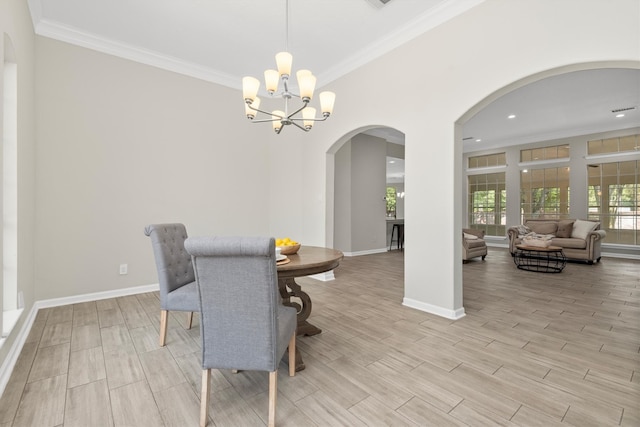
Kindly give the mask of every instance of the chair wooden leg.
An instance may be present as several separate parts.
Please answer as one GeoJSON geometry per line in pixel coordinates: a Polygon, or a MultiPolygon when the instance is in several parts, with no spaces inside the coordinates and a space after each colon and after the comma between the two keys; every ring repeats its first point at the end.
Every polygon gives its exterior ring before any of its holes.
{"type": "Polygon", "coordinates": [[[192,326],[193,316],[194,313],[193,312],[189,312],[187,318],[187,329],[191,329],[192,326]]]}
{"type": "Polygon", "coordinates": [[[290,340],[288,349],[289,353],[288,356],[289,356],[288,360],[289,368],[289,376],[294,376],[295,374],[296,362],[296,331],[294,331],[290,340]]]}
{"type": "Polygon", "coordinates": [[[210,393],[210,387],[209,389],[210,381],[210,369],[206,369],[202,371],[201,399],[200,423],[200,427],[205,427],[207,423],[208,419],[208,408],[210,393]]]}
{"type": "Polygon", "coordinates": [[[161,347],[165,346],[168,318],[168,310],[161,310],[161,320],[159,338],[159,344],[161,347]]]}
{"type": "Polygon", "coordinates": [[[275,416],[277,393],[277,374],[278,374],[277,370],[269,373],[269,406],[268,423],[268,427],[275,427],[275,416]]]}

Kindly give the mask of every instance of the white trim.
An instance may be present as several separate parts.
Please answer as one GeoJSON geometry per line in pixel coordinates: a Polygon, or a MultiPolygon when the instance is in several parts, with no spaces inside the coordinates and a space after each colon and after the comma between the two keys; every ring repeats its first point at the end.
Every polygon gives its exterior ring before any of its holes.
{"type": "MultiPolygon", "coordinates": [[[[42,9],[42,0],[28,0],[31,16],[36,34],[120,57],[226,86],[235,89],[240,89],[240,79],[207,67],[156,52],[121,43],[65,25],[61,23],[43,18],[42,9]]],[[[417,17],[402,28],[388,35],[382,40],[352,55],[346,60],[336,64],[326,71],[317,76],[317,80],[325,85],[396,48],[445,22],[450,20],[485,1],[486,0],[446,0],[417,17]]]]}
{"type": "Polygon", "coordinates": [[[323,281],[330,281],[335,280],[335,276],[333,272],[333,270],[326,272],[308,276],[307,277],[318,280],[323,281]]]}
{"type": "Polygon", "coordinates": [[[623,259],[640,260],[640,255],[631,254],[625,253],[615,253],[601,252],[601,256],[603,257],[618,258],[623,259]]]}
{"type": "Polygon", "coordinates": [[[380,253],[384,253],[388,251],[388,250],[385,246],[385,248],[374,249],[362,251],[354,252],[343,252],[344,256],[350,257],[357,256],[367,255],[380,253]]]}
{"type": "Polygon", "coordinates": [[[43,308],[55,307],[59,306],[100,300],[144,293],[159,291],[159,284],[153,284],[142,286],[92,293],[88,294],[83,294],[66,297],[37,301],[34,304],[38,309],[43,308]]]}
{"type": "Polygon", "coordinates": [[[39,19],[34,26],[36,34],[65,42],[136,62],[152,66],[236,89],[240,88],[238,78],[198,64],[189,62],[154,51],[137,47],[95,35],[61,23],[45,19],[39,19]]]}
{"type": "Polygon", "coordinates": [[[465,312],[464,307],[456,310],[452,310],[415,300],[408,298],[403,298],[402,304],[405,306],[429,313],[437,315],[449,319],[456,320],[460,319],[465,316],[465,312]]]}
{"type": "Polygon", "coordinates": [[[0,368],[0,397],[4,392],[5,388],[8,383],[16,363],[33,324],[38,310],[34,305],[30,312],[21,329],[8,352],[2,365],[0,368]]]}
{"type": "Polygon", "coordinates": [[[446,0],[435,7],[420,15],[400,29],[390,34],[379,42],[371,44],[362,50],[351,55],[347,60],[337,63],[326,71],[318,75],[318,81],[327,84],[372,61],[428,31],[448,21],[485,1],[486,0],[446,0]]]}
{"type": "Polygon", "coordinates": [[[548,159],[523,162],[519,162],[518,165],[521,168],[528,168],[534,166],[556,165],[559,164],[570,164],[570,157],[563,157],[565,158],[548,159]]]}
{"type": "Polygon", "coordinates": [[[618,159],[623,160],[640,160],[640,154],[636,151],[624,151],[622,152],[608,153],[587,155],[583,157],[585,160],[590,161],[605,160],[610,161],[618,159]]]}
{"type": "Polygon", "coordinates": [[[485,238],[485,241],[488,247],[505,248],[509,248],[509,244],[507,240],[507,242],[499,241],[501,242],[490,241],[485,238]]]}
{"type": "Polygon", "coordinates": [[[7,310],[3,312],[2,327],[2,339],[0,339],[0,348],[3,341],[11,332],[18,321],[21,315],[25,308],[20,308],[13,310],[7,310]]]}
{"type": "Polygon", "coordinates": [[[467,168],[465,171],[467,175],[477,175],[488,172],[502,171],[508,169],[508,164],[504,164],[506,165],[491,166],[483,167],[471,168],[467,168]]]}
{"type": "Polygon", "coordinates": [[[34,303],[25,322],[16,337],[0,369],[0,395],[1,397],[9,380],[22,349],[31,329],[39,309],[91,301],[158,291],[159,284],[152,284],[134,287],[100,292],[38,301],[34,303]]]}

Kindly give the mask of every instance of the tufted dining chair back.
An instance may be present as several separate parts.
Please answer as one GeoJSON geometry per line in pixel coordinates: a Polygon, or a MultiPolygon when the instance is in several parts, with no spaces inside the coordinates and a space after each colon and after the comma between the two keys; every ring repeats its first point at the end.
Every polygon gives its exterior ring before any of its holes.
{"type": "Polygon", "coordinates": [[[275,406],[277,391],[277,368],[285,351],[289,346],[289,375],[295,375],[295,341],[297,321],[297,314],[295,308],[283,306],[278,289],[274,238],[261,237],[195,237],[186,239],[185,247],[192,256],[201,305],[202,379],[201,408],[201,426],[207,425],[210,375],[210,369],[252,370],[269,371],[269,427],[275,424],[275,406]]]}
{"type": "Polygon", "coordinates": [[[155,258],[159,284],[161,319],[159,342],[160,346],[164,346],[166,341],[168,318],[169,311],[188,311],[187,326],[191,328],[194,311],[199,311],[199,299],[191,257],[184,247],[184,243],[188,236],[184,225],[179,223],[171,224],[153,224],[145,227],[145,234],[150,237],[155,258]]]}

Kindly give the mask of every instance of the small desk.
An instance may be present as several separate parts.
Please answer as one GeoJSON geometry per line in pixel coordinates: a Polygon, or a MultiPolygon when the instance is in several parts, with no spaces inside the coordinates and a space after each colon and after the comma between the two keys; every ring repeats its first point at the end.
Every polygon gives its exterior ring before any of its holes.
{"type": "MultiPolygon", "coordinates": [[[[305,335],[310,336],[321,333],[321,330],[307,321],[312,309],[312,304],[310,296],[302,290],[301,286],[295,282],[294,278],[327,272],[334,269],[338,266],[344,255],[341,251],[333,249],[303,245],[296,254],[288,255],[289,263],[277,266],[279,291],[284,305],[296,308],[297,312],[297,336],[305,335]],[[290,300],[295,297],[299,302],[290,300]]],[[[296,372],[305,368],[299,353],[296,349],[296,372]]]]}
{"type": "Polygon", "coordinates": [[[566,257],[563,252],[561,247],[556,246],[540,247],[520,245],[516,245],[516,251],[514,255],[514,262],[518,269],[535,272],[554,273],[560,273],[566,265],[566,257]]]}

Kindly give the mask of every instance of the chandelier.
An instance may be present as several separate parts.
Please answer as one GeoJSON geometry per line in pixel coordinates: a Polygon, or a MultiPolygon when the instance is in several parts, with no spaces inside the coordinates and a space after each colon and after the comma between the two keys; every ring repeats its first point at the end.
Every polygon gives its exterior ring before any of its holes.
{"type": "Polygon", "coordinates": [[[293,125],[306,132],[312,129],[314,122],[326,120],[331,114],[334,106],[335,96],[333,92],[326,91],[319,94],[322,117],[316,117],[316,108],[309,106],[313,96],[316,82],[316,78],[309,70],[303,69],[297,71],[296,76],[299,94],[292,92],[290,85],[293,57],[288,51],[288,33],[289,29],[288,0],[286,0],[286,51],[277,53],[275,57],[277,70],[269,69],[264,72],[265,85],[267,93],[273,98],[282,98],[284,102],[284,110],[275,110],[268,112],[260,109],[260,100],[257,96],[260,85],[260,80],[250,76],[243,77],[243,94],[246,117],[253,123],[260,123],[271,122],[274,130],[278,135],[286,125],[293,125]],[[300,99],[298,105],[293,106],[293,98],[300,99]],[[265,114],[268,118],[260,118],[258,113],[265,114]],[[279,92],[279,82],[281,82],[281,91],[279,92]]]}

